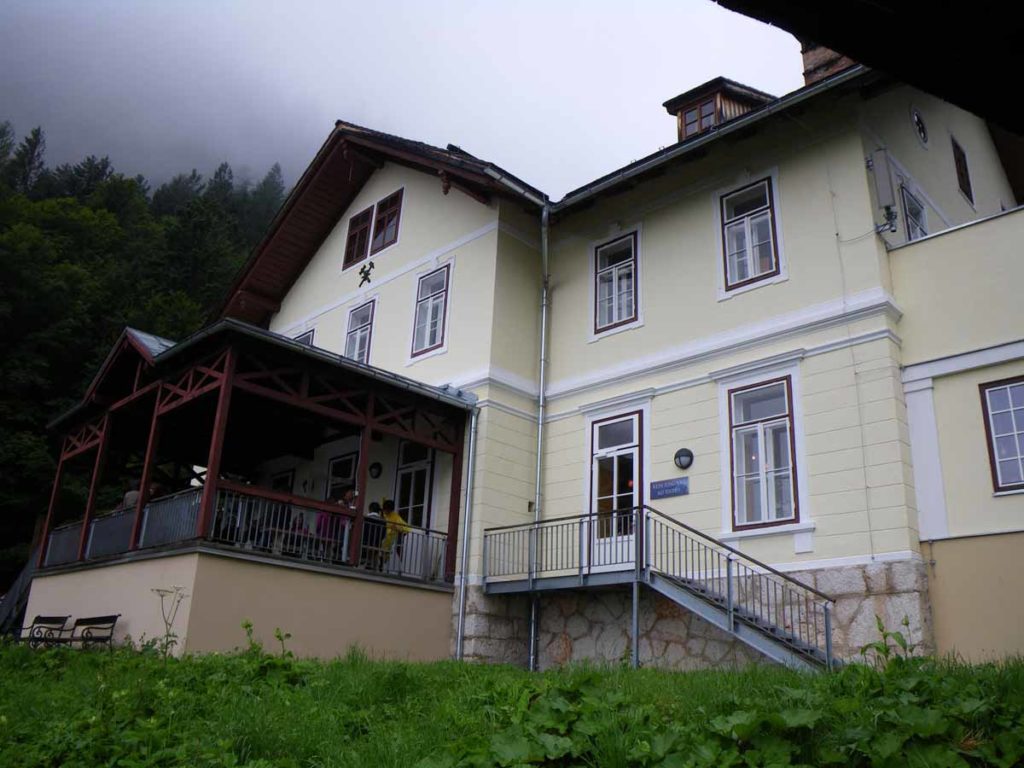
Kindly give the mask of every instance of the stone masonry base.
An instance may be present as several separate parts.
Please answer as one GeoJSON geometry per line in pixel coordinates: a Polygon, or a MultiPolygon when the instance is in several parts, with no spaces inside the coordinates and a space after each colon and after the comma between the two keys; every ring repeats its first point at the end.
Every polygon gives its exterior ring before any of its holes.
{"type": "MultiPolygon", "coordinates": [[[[888,630],[901,630],[921,654],[934,651],[934,644],[925,565],[919,561],[902,561],[795,572],[791,576],[834,597],[833,642],[836,655],[846,660],[859,660],[862,646],[879,639],[875,616],[879,616],[888,630]]],[[[630,661],[631,590],[628,586],[598,590],[583,590],[541,594],[538,658],[541,669],[582,661],[617,663],[630,661]]],[[[730,635],[645,586],[640,592],[640,665],[680,670],[718,667],[737,667],[765,659],[730,635]]],[[[528,597],[485,596],[479,587],[472,587],[467,598],[465,656],[468,660],[523,665],[527,663],[529,601],[528,597]]]]}

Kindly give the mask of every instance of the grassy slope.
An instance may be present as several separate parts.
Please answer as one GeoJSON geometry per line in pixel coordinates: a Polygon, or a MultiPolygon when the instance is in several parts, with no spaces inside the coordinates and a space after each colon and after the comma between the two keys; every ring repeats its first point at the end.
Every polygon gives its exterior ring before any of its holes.
{"type": "Polygon", "coordinates": [[[578,669],[534,675],[511,668],[440,663],[419,665],[368,661],[357,654],[332,663],[300,662],[256,652],[165,661],[153,654],[32,650],[0,645],[0,766],[195,765],[412,767],[465,765],[636,766],[837,764],[842,765],[1016,765],[1024,762],[1024,663],[979,667],[895,662],[885,674],[865,667],[848,668],[838,675],[804,676],[775,667],[754,667],[742,672],[667,673],[650,670],[578,669]]]}

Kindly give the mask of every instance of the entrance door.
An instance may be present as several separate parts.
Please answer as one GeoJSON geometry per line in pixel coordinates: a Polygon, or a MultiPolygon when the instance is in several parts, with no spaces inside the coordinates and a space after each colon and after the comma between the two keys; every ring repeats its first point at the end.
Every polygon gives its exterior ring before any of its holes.
{"type": "Polygon", "coordinates": [[[592,458],[591,471],[592,475],[589,566],[612,570],[625,566],[632,566],[634,561],[634,529],[635,511],[642,503],[642,454],[640,446],[641,412],[596,421],[592,424],[591,444],[592,458]]]}

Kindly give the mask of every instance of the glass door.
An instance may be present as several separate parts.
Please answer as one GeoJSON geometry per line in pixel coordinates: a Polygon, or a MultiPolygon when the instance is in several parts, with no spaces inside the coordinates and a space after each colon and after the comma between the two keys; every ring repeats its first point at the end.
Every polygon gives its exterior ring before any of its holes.
{"type": "Polygon", "coordinates": [[[595,422],[592,428],[592,477],[589,563],[591,567],[613,570],[623,566],[632,566],[634,559],[634,529],[635,511],[642,503],[641,487],[642,463],[640,444],[641,414],[636,413],[595,422]]]}

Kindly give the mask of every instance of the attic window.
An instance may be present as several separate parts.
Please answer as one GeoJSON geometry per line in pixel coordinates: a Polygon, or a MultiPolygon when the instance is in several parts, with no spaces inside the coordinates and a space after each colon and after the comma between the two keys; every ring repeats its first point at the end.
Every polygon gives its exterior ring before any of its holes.
{"type": "Polygon", "coordinates": [[[403,190],[400,189],[377,203],[374,221],[373,238],[371,244],[371,253],[376,253],[397,242],[403,190]]]}
{"type": "Polygon", "coordinates": [[[345,252],[343,262],[343,269],[346,269],[366,258],[370,239],[370,230],[373,218],[373,206],[370,207],[350,218],[345,252]]]}
{"type": "Polygon", "coordinates": [[[973,191],[970,176],[966,154],[964,150],[954,137],[952,140],[952,148],[958,185],[960,190],[970,203],[974,205],[973,191]]]}
{"type": "Polygon", "coordinates": [[[713,98],[682,109],[683,127],[683,138],[708,130],[716,124],[717,118],[714,99],[713,98]]]}

